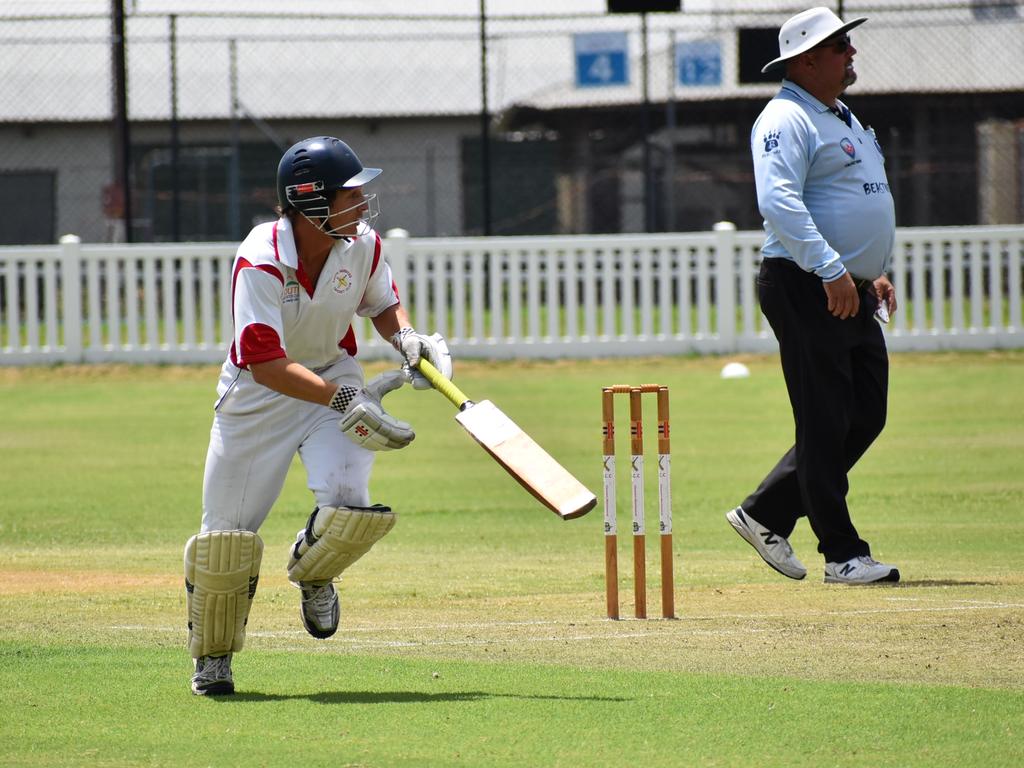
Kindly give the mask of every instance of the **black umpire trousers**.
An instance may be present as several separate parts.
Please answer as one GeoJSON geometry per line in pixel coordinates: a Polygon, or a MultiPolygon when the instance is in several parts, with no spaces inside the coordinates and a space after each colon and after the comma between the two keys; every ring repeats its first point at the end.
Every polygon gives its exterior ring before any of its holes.
{"type": "Polygon", "coordinates": [[[779,343],[781,361],[795,422],[795,443],[741,506],[749,516],[780,536],[789,537],[798,519],[806,515],[819,542],[818,549],[827,562],[841,562],[870,553],[869,546],[858,534],[852,522],[846,500],[848,489],[847,473],[880,433],[887,418],[888,359],[883,334],[873,315],[878,303],[867,281],[860,286],[860,309],[855,317],[840,321],[827,310],[827,297],[820,279],[787,259],[764,258],[757,281],[760,305],[779,343]]]}

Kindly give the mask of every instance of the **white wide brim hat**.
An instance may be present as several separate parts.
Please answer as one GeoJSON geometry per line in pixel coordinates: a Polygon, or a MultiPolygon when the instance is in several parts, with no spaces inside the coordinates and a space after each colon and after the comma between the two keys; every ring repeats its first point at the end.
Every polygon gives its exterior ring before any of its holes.
{"type": "Polygon", "coordinates": [[[780,55],[762,68],[762,73],[766,73],[782,64],[786,61],[813,48],[820,43],[832,37],[843,33],[867,21],[866,16],[845,23],[829,9],[824,7],[818,7],[804,11],[789,19],[782,25],[779,35],[779,47],[780,55]]]}

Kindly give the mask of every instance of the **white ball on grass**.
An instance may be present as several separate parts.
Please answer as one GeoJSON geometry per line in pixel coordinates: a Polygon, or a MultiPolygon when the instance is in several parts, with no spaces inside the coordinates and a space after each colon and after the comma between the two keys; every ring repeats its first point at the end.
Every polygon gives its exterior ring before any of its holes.
{"type": "Polygon", "coordinates": [[[723,367],[720,376],[724,379],[729,379],[746,378],[750,376],[750,372],[748,367],[742,363],[733,361],[728,363],[723,367]]]}

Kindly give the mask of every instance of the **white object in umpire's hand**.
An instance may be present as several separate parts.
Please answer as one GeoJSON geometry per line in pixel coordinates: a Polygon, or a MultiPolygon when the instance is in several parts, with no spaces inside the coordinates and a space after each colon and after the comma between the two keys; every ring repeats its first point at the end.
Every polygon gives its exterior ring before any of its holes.
{"type": "Polygon", "coordinates": [[[890,315],[888,310],[887,301],[883,298],[879,298],[875,312],[875,316],[881,323],[888,323],[890,319],[890,315]]]}

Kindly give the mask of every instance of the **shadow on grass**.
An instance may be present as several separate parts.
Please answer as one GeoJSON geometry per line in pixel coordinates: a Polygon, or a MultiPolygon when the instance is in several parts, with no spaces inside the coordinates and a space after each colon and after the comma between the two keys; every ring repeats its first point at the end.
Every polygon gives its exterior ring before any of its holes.
{"type": "Polygon", "coordinates": [[[506,698],[530,700],[581,701],[602,702],[624,702],[632,700],[623,697],[539,695],[490,693],[481,691],[469,691],[438,693],[403,691],[371,692],[367,691],[333,691],[329,692],[282,694],[251,692],[241,692],[233,695],[208,697],[216,701],[225,703],[236,702],[266,702],[305,699],[320,704],[376,704],[450,702],[476,701],[494,698],[506,698]]]}
{"type": "Polygon", "coordinates": [[[902,580],[896,584],[886,585],[892,588],[938,587],[973,586],[1003,586],[997,582],[985,581],[942,579],[922,579],[920,580],[902,580]]]}

